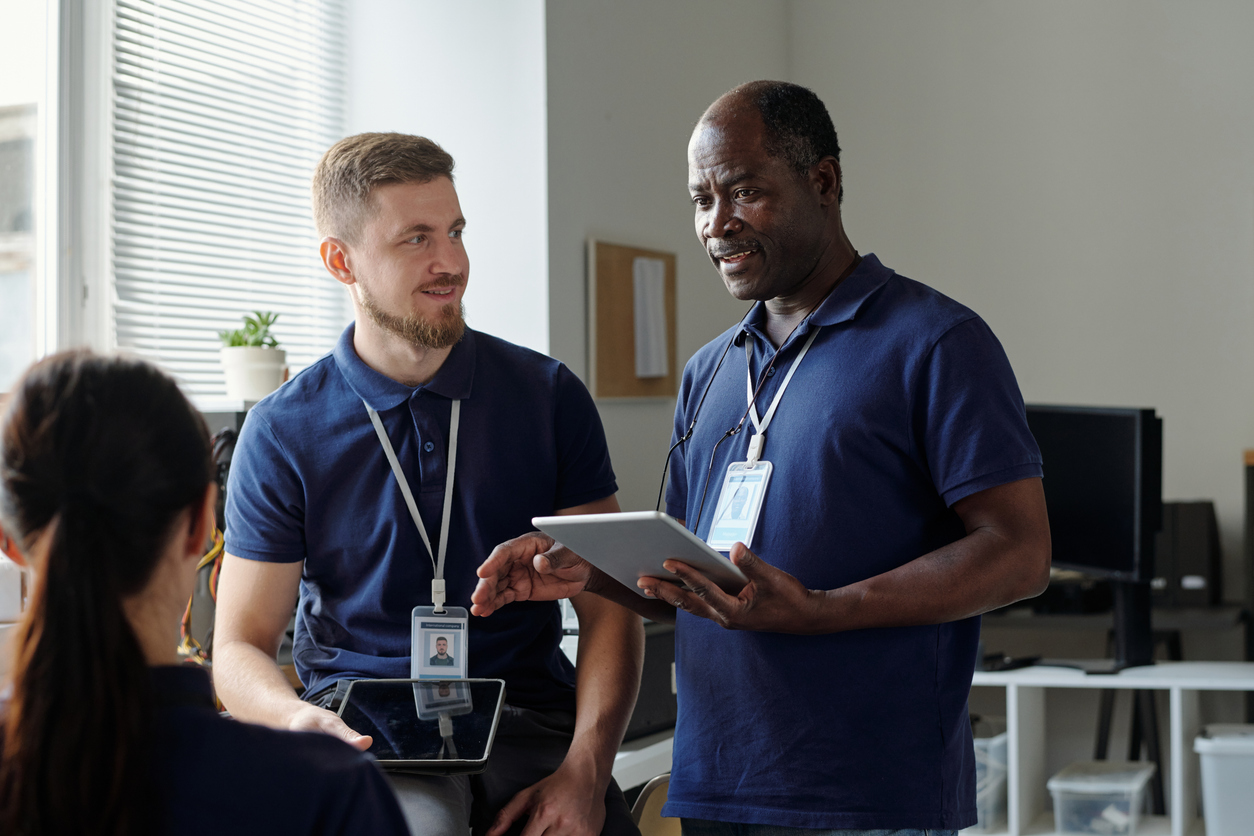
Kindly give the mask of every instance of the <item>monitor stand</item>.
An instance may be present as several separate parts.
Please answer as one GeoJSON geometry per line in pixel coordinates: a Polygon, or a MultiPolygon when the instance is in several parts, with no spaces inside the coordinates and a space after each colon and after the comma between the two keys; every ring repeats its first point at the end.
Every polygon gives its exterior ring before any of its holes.
{"type": "Polygon", "coordinates": [[[1111,675],[1132,667],[1153,665],[1153,635],[1151,614],[1152,602],[1150,585],[1146,582],[1114,581],[1112,584],[1115,596],[1114,627],[1115,659],[1079,660],[1045,659],[1038,661],[1036,665],[1078,668],[1091,675],[1111,675]]]}

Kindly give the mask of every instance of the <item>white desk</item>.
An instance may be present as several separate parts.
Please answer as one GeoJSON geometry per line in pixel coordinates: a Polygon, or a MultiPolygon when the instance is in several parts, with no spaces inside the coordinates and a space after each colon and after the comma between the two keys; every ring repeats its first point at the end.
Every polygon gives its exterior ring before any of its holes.
{"type": "Polygon", "coordinates": [[[640,785],[661,774],[670,772],[672,763],[673,737],[674,729],[669,729],[624,743],[616,756],[612,772],[620,787],[625,790],[640,785]]]}
{"type": "Polygon", "coordinates": [[[1005,688],[1008,741],[1008,813],[1007,832],[1013,836],[1053,833],[1052,804],[1047,791],[1046,757],[1045,688],[1165,690],[1170,694],[1169,722],[1170,760],[1169,775],[1165,777],[1169,790],[1169,817],[1144,817],[1138,833],[1186,836],[1203,832],[1197,816],[1199,784],[1199,761],[1191,746],[1199,730],[1198,691],[1254,691],[1254,662],[1166,662],[1151,666],[1127,669],[1115,675],[1087,675],[1079,670],[1055,667],[1034,667],[1005,672],[975,672],[973,685],[1005,688]]]}

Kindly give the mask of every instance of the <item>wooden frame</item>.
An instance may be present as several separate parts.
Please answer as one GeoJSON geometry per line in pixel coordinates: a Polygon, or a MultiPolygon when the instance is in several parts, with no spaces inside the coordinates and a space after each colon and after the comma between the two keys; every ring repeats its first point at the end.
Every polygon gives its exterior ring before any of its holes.
{"type": "Polygon", "coordinates": [[[675,398],[678,387],[676,325],[676,255],[671,253],[614,244],[588,239],[588,384],[594,398],[675,398]],[[636,258],[658,259],[665,263],[665,307],[667,371],[664,377],[636,377],[635,318],[633,271],[636,258]]]}

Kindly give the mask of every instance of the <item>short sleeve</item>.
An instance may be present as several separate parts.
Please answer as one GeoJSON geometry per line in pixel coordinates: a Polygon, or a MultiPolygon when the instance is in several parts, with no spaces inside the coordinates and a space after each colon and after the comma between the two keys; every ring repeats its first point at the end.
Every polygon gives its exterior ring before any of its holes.
{"type": "Polygon", "coordinates": [[[936,489],[948,506],[979,491],[1042,474],[1040,452],[1028,428],[1023,400],[1007,356],[994,334],[982,320],[975,316],[960,323],[943,334],[920,367],[912,414],[913,434],[931,474],[936,489]]]}
{"type": "Polygon", "coordinates": [[[271,426],[262,416],[254,412],[245,420],[232,460],[225,507],[225,552],[242,558],[270,562],[299,562],[307,556],[304,529],[304,492],[299,475],[285,453],[271,426]]]}
{"type": "Polygon", "coordinates": [[[590,394],[579,379],[563,365],[559,365],[557,373],[554,425],[558,470],[555,509],[565,509],[606,498],[618,490],[611,464],[603,426],[590,394]]]}

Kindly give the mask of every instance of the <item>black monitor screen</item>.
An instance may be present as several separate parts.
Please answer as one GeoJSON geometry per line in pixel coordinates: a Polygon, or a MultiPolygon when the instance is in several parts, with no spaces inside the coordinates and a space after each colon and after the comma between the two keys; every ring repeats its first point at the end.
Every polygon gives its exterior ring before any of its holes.
{"type": "Polygon", "coordinates": [[[1027,406],[1028,424],[1042,452],[1045,494],[1051,529],[1054,565],[1116,580],[1145,581],[1152,575],[1153,535],[1161,525],[1161,423],[1152,410],[1109,408],[1027,406]]]}

